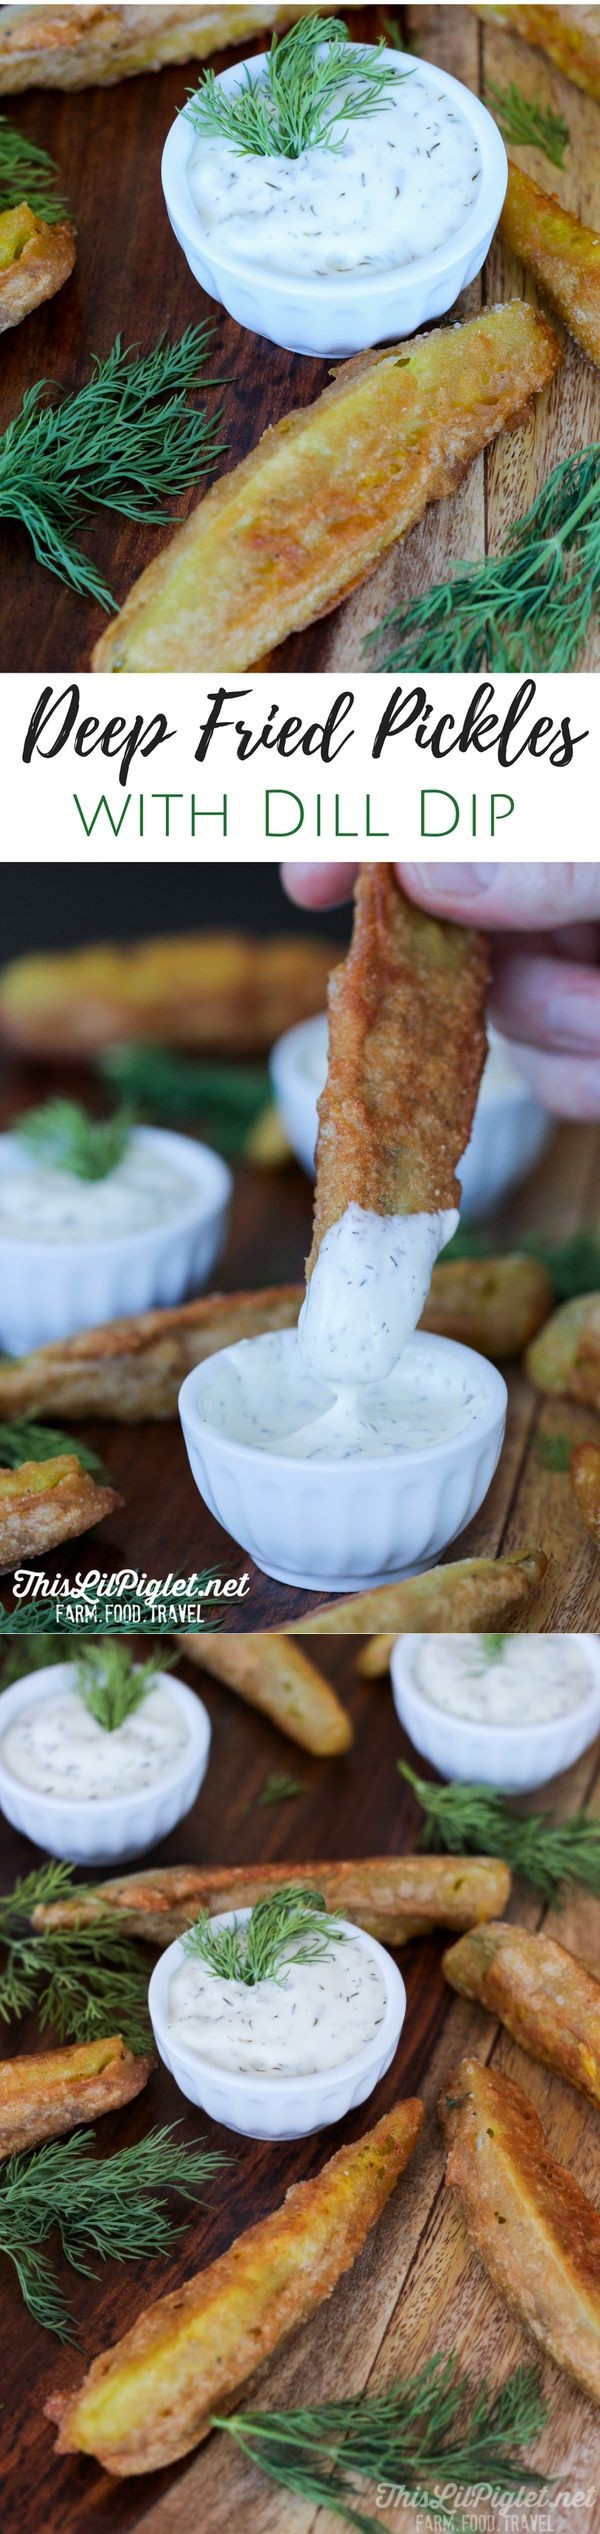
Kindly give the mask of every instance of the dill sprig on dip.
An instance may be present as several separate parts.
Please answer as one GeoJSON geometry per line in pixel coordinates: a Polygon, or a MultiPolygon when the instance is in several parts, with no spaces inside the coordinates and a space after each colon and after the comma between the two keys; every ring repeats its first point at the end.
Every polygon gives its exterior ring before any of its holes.
{"type": "Polygon", "coordinates": [[[554,166],[563,168],[565,151],[569,144],[569,128],[562,114],[551,107],[544,109],[536,99],[526,98],[514,82],[505,87],[490,85],[486,91],[486,103],[499,125],[506,140],[513,146],[529,146],[539,149],[554,166]]]}
{"type": "Polygon", "coordinates": [[[526,1879],[549,1903],[557,1902],[563,1882],[579,1882],[600,1897],[600,1818],[582,1811],[562,1821],[548,1813],[515,1815],[503,1798],[486,1785],[454,1783],[440,1785],[420,1779],[406,1763],[398,1762],[399,1773],[409,1784],[425,1816],[417,1845],[463,1856],[468,1853],[498,1857],[526,1879]]]}
{"type": "Polygon", "coordinates": [[[458,568],[453,577],[396,608],[366,640],[381,652],[376,665],[381,672],[477,672],[486,666],[498,673],[565,672],[572,669],[598,615],[600,595],[600,443],[596,443],[556,466],[528,512],[514,525],[501,552],[458,568]]]}
{"type": "Polygon", "coordinates": [[[254,1986],[267,1979],[275,1979],[293,1963],[324,1959],[334,1940],[341,1940],[335,1914],[327,1911],[322,1894],[311,1886],[289,1884],[258,1901],[246,1922],[236,1921],[229,1927],[216,1925],[207,1909],[181,1939],[185,1953],[201,1960],[214,1975],[254,1986]]]}
{"type": "Polygon", "coordinates": [[[51,2028],[58,2042],[92,2040],[118,2030],[136,2053],[146,2051],[151,2037],[147,2005],[147,1971],[134,1940],[124,1932],[122,1915],[64,1931],[48,1927],[38,1932],[31,1924],[35,1910],[66,1899],[85,1899],[84,1887],[76,1886],[69,1866],[52,1860],[18,1882],[12,1893],[0,1898],[0,1948],[4,1956],[0,1974],[0,2022],[9,2023],[36,2009],[42,2031],[51,2028]]]}
{"type": "Polygon", "coordinates": [[[46,151],[23,136],[4,115],[0,115],[0,214],[25,202],[36,217],[52,225],[64,218],[67,206],[57,190],[58,172],[54,161],[46,151]]]}
{"type": "Polygon", "coordinates": [[[179,341],[171,344],[164,333],[148,355],[124,346],[119,335],[105,360],[96,359],[87,385],[58,402],[48,402],[46,380],[26,392],[21,409],[0,437],[0,517],[21,523],[29,535],[37,561],[55,576],[111,613],[117,605],[104,579],[76,542],[77,531],[89,509],[110,509],[129,519],[160,525],[172,520],[165,503],[177,500],[224,452],[217,435],[220,414],[209,420],[205,407],[196,410],[186,401],[202,377],[213,329],[209,323],[187,329],[179,341]]]}
{"type": "Polygon", "coordinates": [[[114,1170],[125,1154],[131,1133],[132,1111],[124,1107],[107,1121],[93,1119],[78,1102],[57,1097],[24,1114],[17,1122],[13,1132],[37,1162],[88,1182],[99,1182],[114,1170]]]}
{"type": "Polygon", "coordinates": [[[209,2151],[201,2144],[186,2147],[175,2137],[176,2124],[171,2124],[102,2159],[93,2157],[94,2133],[82,2129],[68,2140],[49,2142],[33,2152],[13,2154],[0,2169],[0,2251],[14,2264],[25,2303],[35,2322],[67,2343],[78,2337],[45,2247],[50,2236],[58,2236],[62,2253],[72,2269],[89,2278],[96,2278],[96,2261],[125,2261],[165,2256],[182,2229],[170,2215],[166,2194],[173,2193],[190,2202],[228,2159],[217,2150],[209,2151]]]}
{"type": "MultiPolygon", "coordinates": [[[[49,1459],[67,1454],[73,1454],[89,1473],[100,1478],[105,1477],[104,1466],[99,1455],[86,1445],[65,1432],[38,1423],[29,1413],[12,1422],[0,1421],[0,1469],[16,1469],[26,1462],[33,1461],[45,1462],[49,1459]]],[[[44,1654],[44,1662],[49,1657],[44,1654]]]]}
{"type": "Polygon", "coordinates": [[[351,42],[343,19],[324,21],[313,15],[302,18],[282,40],[274,36],[262,70],[254,80],[245,65],[238,90],[225,89],[212,70],[205,71],[198,91],[192,92],[184,112],[198,135],[223,139],[241,154],[297,160],[308,147],[319,146],[330,150],[341,146],[347,125],[375,113],[393,82],[404,76],[387,59],[384,39],[371,49],[351,42]]]}
{"type": "MultiPolygon", "coordinates": [[[[158,1666],[154,1656],[136,1668],[133,1657],[116,1634],[103,1645],[91,1645],[76,1663],[75,1686],[87,1710],[105,1732],[114,1732],[139,1708],[157,1683],[158,1666]]],[[[161,1672],[171,1669],[175,1659],[175,1653],[168,1653],[159,1659],[161,1672]]]]}
{"type": "MultiPolygon", "coordinates": [[[[213,2418],[213,2426],[226,2431],[245,2458],[279,2484],[311,2505],[331,2512],[365,2534],[380,2534],[382,2515],[364,2513],[370,2490],[398,2492],[450,2528],[465,2526],[464,2508],[441,2494],[452,2483],[469,2490],[490,2480],[506,2495],[523,2485],[523,2465],[516,2452],[539,2437],[549,2416],[537,2368],[517,2367],[498,2390],[485,2379],[477,2386],[457,2371],[453,2357],[433,2356],[413,2378],[299,2410],[252,2413],[213,2418]]],[[[527,2463],[528,2487],[545,2487],[546,2479],[527,2463]]]]}

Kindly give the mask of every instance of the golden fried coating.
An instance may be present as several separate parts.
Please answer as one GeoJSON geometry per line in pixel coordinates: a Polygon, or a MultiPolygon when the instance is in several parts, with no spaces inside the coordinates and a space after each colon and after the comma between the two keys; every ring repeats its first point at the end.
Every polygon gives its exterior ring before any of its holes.
{"type": "Polygon", "coordinates": [[[190,1631],[181,1633],[176,1639],[187,1658],[234,1690],[246,1702],[268,1716],[275,1725],[293,1741],[314,1754],[331,1757],[349,1748],[354,1738],[352,1725],[330,1684],[298,1647],[291,1648],[287,1634],[238,1634],[221,1638],[190,1631]]]}
{"type": "Polygon", "coordinates": [[[443,1968],[450,1985],[500,2018],[514,2038],[531,2057],[552,2068],[596,2103],[600,2105],[600,1984],[582,1962],[544,1933],[498,1922],[464,1935],[444,1956],[443,1968]]]}
{"type": "Polygon", "coordinates": [[[353,937],[346,959],[329,981],[329,1057],[326,1083],[318,1104],[319,1126],[313,1243],[307,1270],[310,1279],[324,1235],[353,1203],[382,1216],[452,1208],[460,1199],[456,1168],[468,1141],[487,1048],[484,1014],[489,970],[487,946],[482,935],[426,916],[403,895],[391,863],[363,865],[356,887],[353,937]]]}
{"type": "Polygon", "coordinates": [[[592,364],[600,368],[600,236],[563,208],[558,198],[546,192],[511,162],[506,198],[499,226],[510,249],[528,269],[554,313],[558,315],[592,364]]]}
{"type": "Polygon", "coordinates": [[[466,2057],[451,2075],[438,2109],[448,2144],[446,2183],[457,2191],[469,2235],[495,2286],[517,2313],[523,2326],[594,2401],[600,2401],[600,2216],[574,2178],[553,2157],[535,2109],[521,2089],[499,2073],[466,2057]]]}
{"type": "Polygon", "coordinates": [[[0,1038],[17,1052],[43,1059],[91,1057],[114,1044],[157,1042],[209,1054],[221,1051],[228,1056],[265,1054],[282,1031],[322,1009],[332,957],[331,945],[315,937],[291,934],[262,939],[234,931],[206,931],[202,933],[145,940],[136,943],[92,945],[63,953],[34,954],[15,961],[0,972],[0,1038]]]}
{"type": "Polygon", "coordinates": [[[524,38],[529,44],[543,52],[564,75],[593,98],[600,100],[600,20],[597,6],[577,6],[573,0],[565,7],[539,5],[541,0],[533,0],[533,5],[519,5],[519,0],[508,0],[508,6],[485,5],[483,0],[474,0],[474,13],[482,20],[524,38]]]}
{"type": "Polygon", "coordinates": [[[527,1350],[526,1368],[533,1383],[544,1392],[576,1399],[600,1410],[600,1294],[590,1293],[565,1302],[551,1317],[527,1350]]]}
{"type": "Polygon", "coordinates": [[[227,2410],[255,2372],[317,2309],[356,2259],[414,2149],[424,2117],[423,2104],[413,2100],[399,2104],[356,2143],[342,2147],[314,2180],[292,2187],[281,2207],[243,2233],[220,2259],[144,2312],[123,2339],[94,2362],[77,2393],[57,2394],[46,2406],[47,2415],[59,2423],[58,2449],[94,2454],[112,2474],[120,2476],[158,2469],[184,2455],[209,2433],[213,2412],[227,2410]]]}
{"type": "Polygon", "coordinates": [[[337,1910],[379,1940],[397,1947],[434,1926],[465,1928],[494,1917],[510,1896],[510,1871],[501,1860],[482,1858],[457,1859],[431,1855],[385,1856],[340,1862],[319,1860],[303,1863],[254,1864],[232,1867],[176,1866],[143,1870],[111,1880],[80,1900],[78,1896],[36,1908],[34,1926],[66,1928],[90,1923],[108,1911],[126,1914],[128,1932],[164,1949],[207,1909],[213,1914],[253,1905],[287,1881],[306,1882],[323,1893],[328,1910],[337,1910]]]}
{"type": "Polygon", "coordinates": [[[111,1487],[100,1483],[83,1467],[75,1454],[63,1454],[44,1462],[26,1462],[12,1471],[0,1469],[0,1573],[11,1571],[18,1562],[32,1555],[41,1554],[62,1541],[86,1532],[123,1504],[123,1498],[111,1487]]]}
{"type": "Polygon", "coordinates": [[[141,2092],[155,2063],[152,2057],[135,2057],[120,2035],[0,2061],[0,2156],[6,2156],[62,2134],[113,2109],[120,2108],[141,2092]]]}
{"type": "MultiPolygon", "coordinates": [[[[468,1559],[436,1568],[399,1583],[384,1586],[347,1601],[339,1601],[312,1616],[292,1624],[287,1634],[359,1635],[385,1631],[385,1643],[402,1632],[476,1632],[485,1627],[519,1625],[524,1608],[542,1580],[549,1563],[542,1549],[530,1549],[513,1557],[468,1559]]],[[[364,1655],[360,1669],[367,1668],[364,1655]]]]}
{"type": "Polygon", "coordinates": [[[469,1345],[498,1364],[520,1355],[547,1318],[551,1308],[551,1289],[545,1268],[534,1259],[517,1253],[484,1259],[440,1260],[434,1269],[428,1298],[419,1325],[424,1329],[469,1345]]]}
{"type": "Polygon", "coordinates": [[[41,303],[55,295],[70,275],[76,261],[76,245],[73,229],[67,221],[52,225],[39,218],[24,203],[0,214],[0,333],[16,326],[41,303]]]}
{"type": "Polygon", "coordinates": [[[0,24],[0,93],[16,93],[32,86],[76,90],[95,85],[110,86],[142,72],[159,70],[163,64],[200,59],[293,20],[297,11],[291,6],[261,5],[215,6],[174,5],[122,6],[110,0],[108,5],[9,6],[3,9],[0,24]]]}
{"type": "Polygon", "coordinates": [[[569,1466],[570,1483],[581,1518],[598,1546],[600,1546],[600,1446],[592,1441],[577,1446],[570,1455],[569,1466]]]}
{"type": "Polygon", "coordinates": [[[227,1295],[213,1294],[174,1308],[157,1309],[114,1321],[65,1340],[55,1341],[21,1358],[0,1365],[0,1417],[15,1418],[34,1410],[36,1414],[52,1411],[69,1418],[101,1417],[127,1423],[176,1418],[180,1385],[188,1371],[222,1348],[265,1332],[292,1327],[297,1323],[303,1288],[291,1286],[227,1295]]]}
{"type": "Polygon", "coordinates": [[[213,669],[238,672],[255,666],[290,634],[321,618],[370,573],[383,554],[419,520],[428,506],[453,490],[474,457],[504,429],[516,426],[533,396],[550,382],[560,359],[560,346],[545,319],[521,302],[511,304],[346,363],[315,403],[289,415],[266,433],[253,453],[215,485],[130,592],[124,606],[95,647],[93,667],[110,672],[213,669]]]}

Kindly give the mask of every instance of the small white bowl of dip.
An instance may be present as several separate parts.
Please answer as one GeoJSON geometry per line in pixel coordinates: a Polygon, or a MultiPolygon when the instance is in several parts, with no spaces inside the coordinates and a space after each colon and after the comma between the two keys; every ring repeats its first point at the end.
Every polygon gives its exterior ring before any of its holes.
{"type": "MultiPolygon", "coordinates": [[[[313,1457],[286,1449],[285,1424],[299,1357],[297,1330],[273,1333],[224,1349],[189,1374],[180,1392],[179,1409],[192,1472],[201,1496],[225,1531],[275,1580],[312,1591],[362,1591],[429,1565],[468,1524],[486,1496],[502,1449],[507,1407],[506,1385],[495,1367],[464,1345],[417,1331],[405,1349],[393,1376],[394,1398],[407,1440],[397,1445],[388,1439],[384,1450],[313,1457]],[[420,1431],[430,1397],[437,1399],[435,1439],[422,1443],[409,1439],[420,1431]],[[262,1428],[263,1446],[250,1438],[262,1428]]],[[[323,1384],[312,1384],[318,1410],[325,1411],[334,1397],[323,1384]]],[[[368,1416],[376,1384],[361,1392],[361,1413],[368,1416]]]]}
{"type": "Polygon", "coordinates": [[[90,1714],[74,1686],[75,1666],[69,1660],[24,1677],[0,1698],[0,1808],[12,1825],[49,1854],[79,1865],[98,1866],[133,1857],[153,1847],[190,1811],[207,1770],[211,1733],[208,1711],[196,1693],[157,1667],[155,1686],[121,1727],[107,1733],[90,1714]]]}
{"type": "MultiPolygon", "coordinates": [[[[199,2047],[192,2037],[194,1960],[178,1939],[160,1956],[149,1985],[149,2008],[158,2053],[184,2096],[225,2127],[249,2137],[281,2141],[306,2135],[341,2120],[371,2094],[389,2067],[398,2045],[406,2010],[406,1992],[400,1972],[386,1948],[351,1922],[339,1919],[340,1943],[329,1960],[333,1973],[333,1994],[319,1986],[328,1970],[328,1958],[290,1968],[294,2012],[291,2018],[284,1980],[285,1964],[277,1977],[251,1987],[205,1975],[204,1990],[214,1989],[224,2012],[211,2040],[209,2025],[203,2025],[208,2047],[202,2048],[202,2014],[198,2015],[199,2047]],[[288,2066],[252,2066],[253,2038],[238,2043],[240,2023],[249,2016],[256,2025],[254,2059],[269,2057],[269,2032],[273,2032],[273,2056],[288,2061],[288,2066]],[[347,2048],[363,2007],[362,2023],[371,2027],[358,2049],[347,2048]],[[314,2009],[314,2022],[308,2025],[305,2047],[298,2047],[299,2018],[304,2025],[314,2009]],[[305,2074],[293,2062],[307,2057],[315,2062],[305,2074]],[[357,1994],[345,2004],[344,1991],[349,1979],[357,1994]],[[221,2064],[217,2055],[220,2040],[225,2059],[243,2064],[221,2064]],[[347,1963],[344,1959],[347,1944],[353,1947],[347,1963]],[[279,2045],[273,2015],[279,2024],[279,2045]]],[[[252,1912],[243,1909],[214,1917],[215,1928],[245,1923],[252,1912]]]]}
{"type": "MultiPolygon", "coordinates": [[[[389,49],[385,61],[400,73],[398,102],[350,125],[341,151],[312,146],[300,160],[234,156],[222,142],[195,135],[187,113],[180,114],[169,132],[162,160],[162,181],[170,223],[196,280],[241,326],[291,351],[325,358],[344,357],[415,332],[449,310],[483,266],[503,206],[508,172],[505,148],[496,124],[479,99],[446,72],[414,56],[389,49]],[[385,228],[402,193],[402,238],[393,233],[386,262],[385,228]],[[385,117],[402,152],[402,159],[392,162],[385,117]],[[426,253],[414,253],[415,236],[432,241],[426,253]],[[271,190],[279,182],[283,187],[280,210],[271,190]],[[409,153],[418,134],[419,168],[409,153]],[[232,214],[232,171],[238,209],[232,214]],[[394,194],[398,172],[402,179],[399,197],[394,194]]],[[[227,95],[264,76],[265,54],[225,69],[216,83],[227,95]]]]}
{"type": "Polygon", "coordinates": [[[0,1348],[15,1355],[113,1319],[180,1302],[191,1289],[197,1292],[207,1281],[226,1236],[232,1190],[232,1175],[218,1154],[191,1137],[152,1127],[133,1127],[122,1161],[105,1178],[92,1182],[38,1163],[15,1133],[0,1136],[0,1348]]]}
{"type": "Polygon", "coordinates": [[[502,1704],[501,1663],[489,1665],[488,1680],[482,1672],[478,1703],[476,1667],[479,1638],[407,1635],[397,1640],[391,1658],[392,1695],[398,1716],[416,1751],[449,1780],[488,1785],[513,1794],[534,1791],[575,1763],[600,1731],[600,1644],[595,1636],[511,1636],[506,1639],[508,1676],[505,1700],[508,1714],[521,1709],[519,1723],[498,1720],[502,1704]],[[441,1702],[444,1695],[444,1665],[449,1675],[449,1694],[461,1699],[463,1714],[427,1695],[417,1676],[421,1666],[426,1684],[428,1664],[441,1702]]]}
{"type": "MultiPolygon", "coordinates": [[[[547,1146],[554,1131],[554,1123],[519,1072],[509,1043],[493,1028],[489,1029],[489,1052],[481,1084],[470,1142],[457,1169],[462,1188],[461,1215],[464,1221],[485,1220],[513,1188],[525,1180],[547,1146]]],[[[276,1042],[269,1062],[275,1096],[288,1141],[307,1174],[314,1179],[318,1119],[317,1102],[326,1080],[328,1032],[325,1013],[293,1027],[276,1042]]]]}

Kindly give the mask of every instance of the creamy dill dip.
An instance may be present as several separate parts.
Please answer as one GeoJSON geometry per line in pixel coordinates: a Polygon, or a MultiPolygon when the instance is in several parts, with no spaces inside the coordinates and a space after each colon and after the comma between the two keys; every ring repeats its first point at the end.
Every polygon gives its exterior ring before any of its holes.
{"type": "Polygon", "coordinates": [[[399,1361],[385,1379],[334,1385],[315,1380],[305,1364],[298,1331],[270,1333],[225,1349],[211,1377],[198,1394],[197,1411],[201,1421],[233,1441],[270,1454],[305,1460],[379,1458],[443,1442],[468,1428],[480,1415],[482,1402],[475,1361],[471,1375],[442,1342],[422,1335],[406,1344],[399,1361]]]}
{"type": "Polygon", "coordinates": [[[342,1384],[381,1381],[391,1374],[422,1314],[437,1256],[458,1228],[458,1211],[382,1216],[352,1204],[323,1238],[300,1315],[299,1340],[303,1361],[314,1378],[342,1384]]]}
{"type": "Polygon", "coordinates": [[[166,1684],[149,1689],[141,1704],[115,1729],[107,1732],[90,1712],[76,1689],[67,1686],[22,1708],[0,1742],[0,1762],[11,1775],[38,1792],[75,1804],[140,1793],[170,1773],[180,1760],[189,1737],[182,1713],[166,1684]]]}
{"type": "Polygon", "coordinates": [[[587,1699],[593,1683],[585,1646],[575,1637],[554,1635],[518,1637],[455,1634],[451,1636],[423,1635],[418,1641],[411,1666],[415,1686],[430,1705],[467,1720],[499,1727],[527,1727],[533,1723],[548,1723],[573,1712],[587,1699]]]}
{"type": "Polygon", "coordinates": [[[17,1137],[10,1139],[11,1153],[7,1162],[3,1154],[0,1172],[0,1240],[27,1240],[41,1244],[107,1241],[151,1230],[188,1211],[198,1202],[199,1178],[179,1169],[157,1148],[133,1136],[115,1167],[100,1179],[79,1178],[68,1170],[20,1156],[17,1137]]]}
{"type": "Polygon", "coordinates": [[[345,125],[343,99],[332,135],[334,147],[316,141],[297,157],[245,154],[226,137],[202,132],[193,146],[187,168],[187,182],[205,237],[224,259],[262,266],[272,272],[314,279],[403,268],[439,249],[466,222],[481,184],[481,156],[473,134],[451,95],[417,68],[407,75],[400,72],[373,113],[345,125]]]}
{"type": "Polygon", "coordinates": [[[332,1937],[329,1950],[318,1959],[297,1959],[281,1967],[277,1974],[248,1985],[240,1978],[226,1978],[192,1955],[181,1963],[168,1984],[167,2018],[171,2037],[188,2053],[198,2053],[218,2067],[237,2073],[260,2073],[272,2076],[303,2076],[338,2067],[370,2044],[386,2013],[386,1991],[377,1962],[354,1937],[332,1937]]]}

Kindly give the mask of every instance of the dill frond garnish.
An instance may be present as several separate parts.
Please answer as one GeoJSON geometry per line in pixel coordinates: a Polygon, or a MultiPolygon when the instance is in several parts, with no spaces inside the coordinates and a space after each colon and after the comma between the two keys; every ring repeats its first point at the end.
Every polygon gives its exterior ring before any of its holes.
{"type": "Polygon", "coordinates": [[[88,510],[106,508],[133,520],[159,525],[172,521],[165,503],[175,501],[212,467],[224,449],[217,436],[219,413],[210,420],[204,407],[194,411],[187,399],[202,377],[213,328],[205,324],[191,328],[174,344],[163,333],[153,351],[145,355],[124,346],[119,335],[106,359],[95,359],[91,379],[73,395],[49,403],[45,380],[26,392],[20,412],[0,435],[0,517],[18,522],[27,530],[38,563],[80,594],[95,600],[108,613],[117,604],[99,572],[75,540],[88,510]]]}
{"type": "Polygon", "coordinates": [[[0,214],[25,202],[36,217],[51,225],[65,217],[67,207],[57,190],[58,172],[54,160],[46,151],[23,136],[4,115],[0,115],[0,214]]]}
{"type": "Polygon", "coordinates": [[[575,667],[582,647],[598,617],[600,596],[600,445],[595,443],[556,466],[528,512],[515,524],[500,552],[458,568],[451,578],[397,607],[366,640],[366,648],[376,645],[381,653],[376,665],[382,673],[477,672],[486,666],[498,673],[565,672],[575,667]]]}
{"type": "Polygon", "coordinates": [[[297,159],[310,147],[340,148],[348,124],[375,113],[395,80],[412,75],[399,73],[386,59],[385,41],[371,48],[352,43],[343,19],[324,21],[312,15],[301,18],[281,40],[274,36],[261,74],[254,80],[245,66],[238,90],[225,89],[211,69],[204,72],[199,88],[190,94],[184,114],[198,136],[221,138],[243,155],[297,159]]]}
{"type": "Polygon", "coordinates": [[[545,109],[535,100],[525,97],[514,82],[504,87],[490,85],[486,92],[486,104],[498,123],[505,139],[512,146],[529,146],[539,149],[554,166],[562,168],[570,137],[568,126],[562,114],[550,107],[545,109]]]}
{"type": "MultiPolygon", "coordinates": [[[[100,1478],[105,1476],[104,1466],[100,1457],[88,1446],[62,1431],[38,1423],[28,1414],[12,1422],[0,1422],[0,1469],[15,1469],[29,1461],[43,1461],[69,1453],[74,1455],[89,1473],[100,1478]]],[[[45,1653],[44,1662],[49,1659],[45,1653]]]]}
{"type": "Polygon", "coordinates": [[[267,1067],[193,1060],[158,1045],[113,1047],[98,1059],[97,1070],[124,1099],[132,1102],[137,1110],[155,1122],[189,1121],[201,1125],[205,1134],[228,1159],[243,1152],[257,1122],[273,1100],[267,1067]]]}
{"type": "MultiPolygon", "coordinates": [[[[453,2507],[448,2484],[470,2489],[490,2481],[506,2495],[523,2485],[523,2465],[516,2452],[540,2437],[549,2413],[537,2368],[517,2367],[498,2391],[485,2379],[477,2386],[457,2371],[453,2357],[432,2357],[413,2378],[303,2409],[213,2417],[213,2425],[232,2437],[241,2453],[274,2481],[318,2509],[322,2508],[366,2534],[380,2534],[381,2515],[365,2514],[370,2489],[397,2492],[449,2528],[465,2527],[465,2509],[453,2507]]],[[[527,2480],[530,2487],[546,2486],[546,2479],[527,2463],[527,2480]]]]}
{"type": "Polygon", "coordinates": [[[573,1440],[563,1434],[551,1434],[541,1429],[535,1439],[535,1449],[536,1455],[542,1466],[550,1472],[564,1474],[568,1472],[571,1453],[573,1449],[573,1440]]]}
{"type": "Polygon", "coordinates": [[[212,1973],[226,1979],[236,1979],[251,1987],[269,1978],[275,1979],[293,1963],[324,1959],[334,1940],[341,1940],[335,1914],[327,1911],[321,1892],[308,1886],[289,1884],[266,1896],[254,1906],[247,1921],[235,1921],[231,1927],[216,1926],[207,1909],[182,1937],[184,1952],[203,1961],[212,1973]]]}
{"type": "MultiPolygon", "coordinates": [[[[74,1684],[88,1711],[105,1732],[115,1732],[142,1704],[152,1689],[157,1685],[158,1665],[154,1656],[138,1667],[120,1637],[116,1635],[101,1645],[90,1645],[84,1654],[77,1658],[74,1684]]],[[[172,1667],[176,1658],[174,1652],[160,1657],[160,1669],[163,1673],[172,1667]]]]}
{"type": "Polygon", "coordinates": [[[30,1924],[35,1910],[62,1900],[84,1898],[84,1887],[75,1885],[70,1866],[51,1860],[17,1883],[12,1893],[0,1898],[0,1948],[5,1957],[0,1970],[0,2022],[9,2023],[36,2008],[42,2031],[51,2028],[58,2042],[91,2040],[119,2030],[135,2052],[147,2050],[151,2036],[147,2005],[147,1971],[134,1940],[124,1932],[122,1916],[60,1930],[48,1927],[38,1931],[30,1924]]]}
{"type": "Polygon", "coordinates": [[[563,1882],[579,1882],[600,1897],[600,1818],[582,1811],[563,1821],[548,1813],[515,1815],[505,1800],[486,1785],[454,1783],[440,1785],[421,1780],[406,1763],[398,1762],[399,1773],[409,1783],[425,1817],[417,1845],[460,1855],[471,1853],[498,1857],[526,1879],[549,1903],[556,1903],[563,1882]]]}
{"type": "Polygon", "coordinates": [[[62,2253],[72,2269],[91,2279],[97,2276],[96,2261],[125,2261],[165,2256],[182,2230],[169,2213],[168,2194],[173,2193],[190,2203],[228,2160],[218,2150],[208,2150],[201,2144],[186,2147],[176,2137],[174,2123],[103,2159],[94,2157],[94,2133],[83,2129],[68,2139],[51,2142],[30,2153],[15,2153],[0,2167],[0,2252],[13,2262],[25,2303],[35,2322],[67,2343],[78,2337],[50,2260],[43,2248],[51,2236],[58,2236],[62,2253]]]}
{"type": "Polygon", "coordinates": [[[132,1113],[125,1107],[107,1121],[93,1119],[78,1102],[58,1097],[24,1113],[17,1121],[13,1133],[40,1164],[56,1169],[76,1178],[91,1182],[102,1180],[114,1170],[125,1154],[131,1133],[132,1113]]]}
{"type": "Polygon", "coordinates": [[[283,1773],[271,1772],[267,1778],[257,1800],[259,1808],[264,1808],[297,1798],[307,1791],[304,1783],[283,1773]]]}

